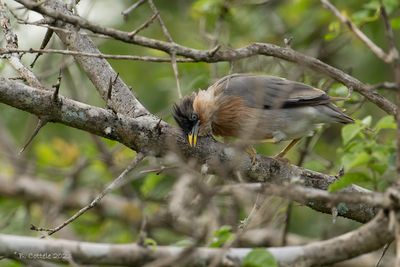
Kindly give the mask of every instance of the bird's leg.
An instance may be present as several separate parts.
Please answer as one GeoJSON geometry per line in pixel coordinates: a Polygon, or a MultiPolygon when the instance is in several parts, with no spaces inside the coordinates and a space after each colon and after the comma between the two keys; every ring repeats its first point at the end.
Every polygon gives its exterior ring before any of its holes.
{"type": "Polygon", "coordinates": [[[284,157],[291,148],[296,145],[296,144],[300,139],[299,137],[298,139],[294,139],[280,152],[276,155],[275,154],[274,158],[284,158],[284,157]]]}
{"type": "Polygon", "coordinates": [[[254,165],[256,161],[257,152],[255,148],[252,146],[250,145],[246,147],[245,151],[249,156],[251,158],[251,162],[253,166],[254,165]]]}

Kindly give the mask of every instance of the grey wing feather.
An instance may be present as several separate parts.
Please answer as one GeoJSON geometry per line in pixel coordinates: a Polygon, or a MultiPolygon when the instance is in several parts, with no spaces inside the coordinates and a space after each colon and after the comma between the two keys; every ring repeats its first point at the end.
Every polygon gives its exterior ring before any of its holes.
{"type": "Polygon", "coordinates": [[[330,103],[329,96],[323,91],[307,85],[277,77],[262,75],[234,74],[225,77],[218,81],[212,86],[217,94],[223,91],[224,94],[235,96],[239,96],[245,99],[247,105],[251,107],[268,109],[297,107],[304,106],[312,106],[326,104],[330,103]]]}

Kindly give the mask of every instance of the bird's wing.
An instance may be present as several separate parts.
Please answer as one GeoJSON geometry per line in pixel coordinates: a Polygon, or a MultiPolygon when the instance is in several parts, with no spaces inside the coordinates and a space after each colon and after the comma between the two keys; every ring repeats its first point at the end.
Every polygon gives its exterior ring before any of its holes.
{"type": "Polygon", "coordinates": [[[329,96],[323,91],[302,83],[292,81],[274,76],[237,74],[233,74],[222,78],[210,87],[216,96],[222,93],[226,95],[239,96],[243,98],[249,107],[269,109],[278,108],[284,108],[320,105],[330,103],[329,96]]]}

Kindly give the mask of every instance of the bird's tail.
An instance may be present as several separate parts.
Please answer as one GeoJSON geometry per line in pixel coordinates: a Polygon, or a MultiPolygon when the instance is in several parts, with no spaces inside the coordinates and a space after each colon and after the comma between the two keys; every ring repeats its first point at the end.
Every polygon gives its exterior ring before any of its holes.
{"type": "Polygon", "coordinates": [[[354,123],[354,120],[350,117],[342,112],[338,107],[333,104],[327,104],[329,105],[324,105],[324,113],[330,117],[334,122],[345,124],[354,123]]]}

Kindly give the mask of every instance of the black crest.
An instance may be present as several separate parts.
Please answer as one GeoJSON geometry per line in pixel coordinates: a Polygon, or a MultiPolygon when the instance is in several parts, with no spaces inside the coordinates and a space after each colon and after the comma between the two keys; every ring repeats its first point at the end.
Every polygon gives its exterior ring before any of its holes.
{"type": "Polygon", "coordinates": [[[196,95],[194,92],[193,94],[189,96],[185,96],[179,103],[174,104],[172,113],[175,120],[179,126],[186,134],[190,132],[195,124],[198,120],[198,116],[194,111],[193,106],[193,102],[196,95]]]}

